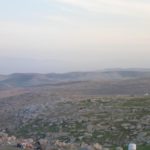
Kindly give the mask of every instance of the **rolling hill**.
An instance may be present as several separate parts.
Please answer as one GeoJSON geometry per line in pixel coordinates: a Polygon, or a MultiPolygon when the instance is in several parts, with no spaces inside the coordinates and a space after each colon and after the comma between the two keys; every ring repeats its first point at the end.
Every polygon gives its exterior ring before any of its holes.
{"type": "Polygon", "coordinates": [[[148,79],[150,76],[150,71],[143,70],[113,70],[109,71],[105,70],[107,71],[83,72],[75,72],[59,74],[55,73],[46,74],[30,73],[18,73],[7,75],[0,75],[0,87],[6,88],[13,87],[28,87],[35,86],[48,85],[52,85],[72,82],[87,81],[96,81],[100,82],[105,81],[111,81],[138,80],[148,79]]]}

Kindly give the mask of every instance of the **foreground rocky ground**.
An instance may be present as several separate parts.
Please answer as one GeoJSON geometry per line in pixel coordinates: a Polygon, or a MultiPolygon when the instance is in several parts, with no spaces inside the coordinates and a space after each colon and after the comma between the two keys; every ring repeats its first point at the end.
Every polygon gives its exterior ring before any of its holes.
{"type": "Polygon", "coordinates": [[[79,101],[69,101],[57,103],[57,104],[52,106],[47,104],[39,106],[31,106],[22,111],[18,114],[17,118],[20,122],[20,125],[16,129],[14,134],[18,136],[33,137],[48,137],[52,139],[58,139],[62,141],[69,142],[97,142],[101,141],[101,143],[107,145],[122,144],[126,144],[132,141],[136,143],[143,144],[150,144],[150,101],[149,97],[139,98],[120,97],[110,98],[96,98],[79,101]]]}
{"type": "MultiPolygon", "coordinates": [[[[147,96],[143,97],[131,97],[119,96],[117,97],[91,97],[88,99],[83,98],[83,99],[73,101],[69,100],[58,101],[54,103],[49,103],[30,105],[27,106],[15,113],[14,118],[15,118],[13,128],[7,128],[6,130],[9,136],[13,135],[19,139],[32,139],[34,142],[37,139],[42,139],[47,140],[49,144],[48,148],[59,149],[67,149],[66,146],[73,146],[68,149],[78,149],[89,150],[94,150],[94,143],[98,143],[103,146],[103,149],[112,149],[119,146],[123,147],[127,146],[131,142],[136,143],[140,148],[140,150],[149,150],[150,140],[150,97],[147,96]],[[59,141],[60,147],[56,147],[59,145],[55,145],[55,141],[59,141]]],[[[10,146],[6,149],[15,149],[15,147],[10,147],[10,146]]],[[[6,145],[2,143],[0,147],[2,147],[6,145]]],[[[12,142],[12,145],[17,144],[12,142]]],[[[9,142],[5,142],[8,144],[9,146],[9,142]]]]}
{"type": "MultiPolygon", "coordinates": [[[[20,149],[31,150],[127,150],[127,145],[123,147],[120,146],[106,147],[103,146],[98,143],[87,143],[83,142],[79,144],[80,143],[68,143],[62,142],[58,140],[54,141],[50,140],[47,138],[41,139],[37,139],[35,140],[31,138],[25,139],[21,138],[17,138],[14,136],[8,136],[8,134],[4,132],[0,132],[0,150],[16,150],[20,149]]],[[[150,146],[150,145],[138,145],[137,150],[149,150],[150,146]]]]}
{"type": "MultiPolygon", "coordinates": [[[[47,138],[41,139],[37,139],[35,140],[31,138],[26,139],[20,138],[17,139],[15,136],[8,136],[8,134],[4,132],[1,132],[0,135],[0,150],[7,150],[24,149],[29,149],[34,150],[32,149],[41,150],[49,150],[47,149],[55,150],[59,149],[60,150],[93,150],[108,150],[108,148],[105,148],[101,145],[97,143],[93,144],[89,144],[82,142],[81,144],[73,143],[68,143],[62,142],[58,140],[54,141],[51,141],[47,138]]],[[[120,147],[116,147],[117,150],[121,150],[124,148],[120,147]]]]}

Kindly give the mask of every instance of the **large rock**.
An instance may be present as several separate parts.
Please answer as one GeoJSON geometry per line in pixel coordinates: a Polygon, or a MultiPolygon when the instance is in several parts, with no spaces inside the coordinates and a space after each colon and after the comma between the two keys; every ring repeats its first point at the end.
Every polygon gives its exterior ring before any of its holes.
{"type": "Polygon", "coordinates": [[[102,145],[101,145],[97,143],[93,145],[94,149],[95,150],[102,150],[102,145]]]}
{"type": "Polygon", "coordinates": [[[116,149],[114,150],[123,150],[123,148],[121,147],[116,147],[116,149]]]}

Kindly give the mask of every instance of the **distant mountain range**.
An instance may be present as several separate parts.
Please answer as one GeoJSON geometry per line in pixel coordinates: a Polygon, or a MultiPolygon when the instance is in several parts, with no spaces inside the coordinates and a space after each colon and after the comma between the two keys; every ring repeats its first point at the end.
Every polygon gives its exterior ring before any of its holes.
{"type": "Polygon", "coordinates": [[[46,85],[55,85],[61,84],[78,82],[87,81],[111,81],[132,80],[137,80],[149,79],[150,77],[150,69],[108,69],[103,71],[83,72],[74,72],[58,74],[58,73],[41,74],[35,73],[18,73],[7,75],[0,75],[0,88],[23,87],[28,87],[46,85]]]}

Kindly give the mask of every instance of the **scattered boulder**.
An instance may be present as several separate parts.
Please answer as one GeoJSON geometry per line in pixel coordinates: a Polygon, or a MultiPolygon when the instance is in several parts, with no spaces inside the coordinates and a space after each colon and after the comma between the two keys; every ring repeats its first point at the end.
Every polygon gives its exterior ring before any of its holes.
{"type": "Polygon", "coordinates": [[[93,145],[94,149],[95,150],[102,150],[102,145],[101,145],[97,143],[93,145]]]}
{"type": "Polygon", "coordinates": [[[123,150],[123,148],[121,147],[116,147],[116,149],[114,150],[123,150]]]}

